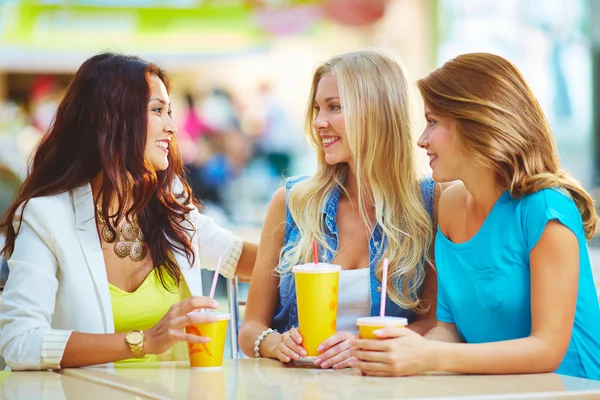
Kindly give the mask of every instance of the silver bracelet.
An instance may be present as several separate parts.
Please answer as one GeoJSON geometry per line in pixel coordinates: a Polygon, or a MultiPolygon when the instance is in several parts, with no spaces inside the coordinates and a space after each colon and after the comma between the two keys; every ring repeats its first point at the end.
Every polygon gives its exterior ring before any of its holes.
{"type": "Polygon", "coordinates": [[[254,344],[255,344],[254,349],[254,356],[255,358],[259,358],[261,357],[259,349],[260,344],[265,337],[269,334],[273,333],[277,333],[279,332],[275,329],[267,328],[269,329],[264,330],[258,337],[254,344]]]}

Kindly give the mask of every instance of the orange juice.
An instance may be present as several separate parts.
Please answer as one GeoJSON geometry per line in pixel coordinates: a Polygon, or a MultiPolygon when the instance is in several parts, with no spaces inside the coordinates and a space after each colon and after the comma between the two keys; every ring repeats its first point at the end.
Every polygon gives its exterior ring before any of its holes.
{"type": "Polygon", "coordinates": [[[295,277],[298,310],[299,330],[303,338],[302,346],[306,351],[308,357],[318,356],[317,346],[336,332],[338,297],[339,273],[342,268],[338,265],[320,263],[318,264],[307,264],[295,266],[293,270],[295,277]]]}
{"type": "Polygon", "coordinates": [[[374,316],[370,317],[362,317],[357,319],[357,325],[359,328],[359,334],[362,339],[379,339],[373,332],[376,330],[381,329],[387,327],[405,327],[407,324],[407,318],[386,316],[382,317],[378,316],[374,316]]]}
{"type": "Polygon", "coordinates": [[[219,313],[215,312],[211,314],[219,319],[215,322],[209,323],[202,323],[186,326],[186,333],[211,338],[210,342],[204,344],[196,343],[188,343],[188,347],[191,369],[210,370],[220,370],[222,366],[223,355],[226,338],[227,328],[230,317],[230,313],[219,313]]]}

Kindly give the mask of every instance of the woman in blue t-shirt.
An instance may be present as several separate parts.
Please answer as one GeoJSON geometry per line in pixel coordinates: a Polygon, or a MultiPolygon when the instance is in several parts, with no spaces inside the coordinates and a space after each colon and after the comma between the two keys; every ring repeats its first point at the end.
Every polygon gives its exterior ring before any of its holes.
{"type": "Polygon", "coordinates": [[[418,143],[427,152],[436,182],[462,181],[443,192],[439,204],[439,222],[435,248],[435,259],[438,272],[437,324],[424,338],[404,329],[382,329],[379,335],[389,340],[356,340],[352,351],[358,360],[355,365],[368,375],[410,375],[432,370],[460,373],[501,374],[554,372],[600,380],[600,312],[586,242],[595,232],[596,214],[590,195],[561,167],[552,131],[535,97],[517,68],[505,59],[491,54],[479,53],[460,55],[418,82],[425,105],[426,128],[418,143]]]}

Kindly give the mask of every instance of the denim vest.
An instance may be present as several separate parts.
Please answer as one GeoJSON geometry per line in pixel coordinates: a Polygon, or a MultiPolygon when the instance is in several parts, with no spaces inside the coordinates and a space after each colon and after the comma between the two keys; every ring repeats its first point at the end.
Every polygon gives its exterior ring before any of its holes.
{"type": "MultiPolygon", "coordinates": [[[[291,271],[280,277],[279,296],[279,302],[272,323],[272,327],[280,332],[284,332],[298,325],[296,294],[293,274],[291,271]]],[[[379,314],[381,295],[381,283],[375,274],[376,266],[385,248],[385,244],[382,238],[381,226],[376,225],[371,235],[370,240],[369,269],[370,267],[371,316],[379,314]]],[[[338,246],[336,219],[341,190],[339,186],[331,191],[328,195],[323,212],[325,220],[325,236],[329,247],[336,250],[338,246]]],[[[432,220],[435,182],[430,178],[424,178],[420,183],[421,190],[426,210],[432,220]]],[[[283,244],[284,248],[291,246],[298,240],[299,230],[291,216],[288,206],[286,206],[286,228],[283,244]]],[[[403,309],[388,298],[386,304],[386,315],[403,317],[408,319],[409,323],[415,320],[415,311],[403,309]]],[[[290,177],[286,182],[286,205],[289,199],[290,192],[295,184],[307,178],[309,176],[290,177]]],[[[333,252],[320,248],[319,252],[321,262],[331,262],[335,256],[333,252]]],[[[395,283],[400,287],[401,281],[395,283]]]]}

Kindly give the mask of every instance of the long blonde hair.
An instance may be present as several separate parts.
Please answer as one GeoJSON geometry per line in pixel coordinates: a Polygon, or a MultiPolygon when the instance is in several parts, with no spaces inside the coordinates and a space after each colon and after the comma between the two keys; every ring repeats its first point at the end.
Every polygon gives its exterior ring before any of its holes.
{"type": "Polygon", "coordinates": [[[327,165],[321,138],[312,126],[317,114],[313,106],[318,85],[324,74],[331,73],[337,80],[346,133],[351,148],[358,188],[358,207],[361,217],[368,228],[374,228],[368,217],[366,202],[374,203],[376,221],[382,229],[383,241],[387,244],[375,272],[381,280],[382,258],[389,258],[390,272],[388,291],[391,299],[403,308],[420,310],[420,289],[424,280],[426,263],[430,262],[429,252],[432,240],[432,223],[425,209],[413,160],[413,146],[410,129],[408,84],[402,66],[393,58],[377,51],[365,50],[337,56],[319,66],[314,74],[306,112],[305,128],[307,140],[316,149],[318,169],[313,176],[295,186],[289,195],[289,210],[299,230],[299,240],[282,249],[279,273],[287,273],[293,265],[311,262],[311,243],[314,238],[323,247],[333,252],[326,242],[323,223],[323,212],[327,195],[338,185],[347,195],[346,184],[347,164],[327,165]],[[402,290],[398,290],[397,283],[402,280],[402,290]]]}
{"type": "Polygon", "coordinates": [[[455,127],[464,146],[465,153],[480,166],[494,170],[501,185],[508,188],[513,198],[518,198],[545,188],[561,187],[568,191],[575,202],[582,217],[586,236],[591,239],[595,231],[596,213],[592,199],[579,182],[567,173],[560,164],[556,142],[550,126],[537,100],[518,69],[506,59],[496,55],[485,53],[473,53],[461,55],[449,61],[426,77],[418,81],[419,89],[427,106],[435,113],[455,119],[455,127]]]}

